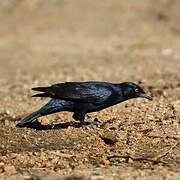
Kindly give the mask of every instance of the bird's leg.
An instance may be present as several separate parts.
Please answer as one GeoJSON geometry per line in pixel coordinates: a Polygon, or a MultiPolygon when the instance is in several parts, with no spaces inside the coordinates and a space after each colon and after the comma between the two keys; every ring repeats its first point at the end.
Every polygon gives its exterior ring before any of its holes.
{"type": "Polygon", "coordinates": [[[79,112],[74,112],[73,117],[74,119],[79,121],[83,122],[85,118],[85,113],[79,112]]]}
{"type": "Polygon", "coordinates": [[[91,124],[91,121],[85,120],[85,113],[79,112],[74,112],[73,117],[74,119],[80,121],[83,125],[87,125],[91,124]]]}
{"type": "Polygon", "coordinates": [[[77,113],[76,111],[73,115],[73,118],[76,120],[82,121],[80,122],[84,125],[102,125],[103,123],[97,120],[99,119],[95,118],[94,121],[86,120],[85,119],[85,113],[79,112],[77,113]]]}

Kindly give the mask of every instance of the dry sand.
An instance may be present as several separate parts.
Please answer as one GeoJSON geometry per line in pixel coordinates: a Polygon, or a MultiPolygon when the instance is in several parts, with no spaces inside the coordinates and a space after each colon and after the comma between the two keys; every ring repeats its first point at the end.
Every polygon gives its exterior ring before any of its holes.
{"type": "Polygon", "coordinates": [[[114,0],[110,1],[70,0],[39,0],[33,1],[8,0],[0,2],[0,100],[0,179],[31,179],[35,180],[66,179],[119,179],[123,180],[136,179],[158,179],[180,179],[180,50],[180,26],[179,19],[180,15],[179,8],[180,2],[176,0],[143,1],[135,0],[118,1],[114,0]],[[64,112],[37,119],[43,124],[57,123],[58,128],[53,130],[39,130],[35,128],[15,128],[17,123],[28,114],[36,110],[46,103],[49,99],[31,98],[32,92],[30,87],[50,85],[57,82],[72,81],[88,81],[91,80],[117,82],[130,81],[138,83],[155,98],[152,102],[139,98],[128,101],[96,113],[89,114],[86,118],[90,120],[95,118],[108,123],[104,126],[83,127],[72,119],[72,114],[64,112]]]}

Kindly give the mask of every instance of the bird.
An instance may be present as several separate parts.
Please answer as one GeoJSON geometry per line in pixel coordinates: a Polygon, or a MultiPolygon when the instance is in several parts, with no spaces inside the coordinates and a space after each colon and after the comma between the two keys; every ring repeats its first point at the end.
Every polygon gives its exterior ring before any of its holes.
{"type": "MultiPolygon", "coordinates": [[[[46,104],[38,110],[32,113],[26,117],[17,124],[17,127],[25,127],[31,123],[34,120],[42,116],[45,116],[50,114],[59,112],[64,111],[73,112],[73,119],[74,119],[83,123],[86,122],[85,117],[86,113],[96,112],[130,99],[139,97],[146,98],[150,100],[154,99],[148,94],[138,85],[132,82],[114,83],[95,81],[89,81],[85,82],[67,82],[54,84],[48,87],[36,87],[31,90],[41,92],[32,96],[33,97],[47,97],[51,98],[47,104],[46,104]]],[[[92,123],[93,125],[93,120],[92,123]]]]}

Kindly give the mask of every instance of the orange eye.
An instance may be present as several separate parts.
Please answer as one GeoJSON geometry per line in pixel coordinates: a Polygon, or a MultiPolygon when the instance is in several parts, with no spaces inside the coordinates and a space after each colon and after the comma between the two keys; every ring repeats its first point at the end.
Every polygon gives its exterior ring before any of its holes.
{"type": "Polygon", "coordinates": [[[135,92],[139,92],[139,89],[137,88],[136,87],[135,92]]]}

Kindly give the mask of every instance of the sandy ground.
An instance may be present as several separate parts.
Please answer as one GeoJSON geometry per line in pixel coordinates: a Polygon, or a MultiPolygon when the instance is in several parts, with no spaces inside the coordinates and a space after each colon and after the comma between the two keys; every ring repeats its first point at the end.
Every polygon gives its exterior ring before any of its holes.
{"type": "MultiPolygon", "coordinates": [[[[178,0],[143,1],[135,0],[118,1],[114,0],[110,1],[104,0],[95,2],[88,0],[63,0],[9,1],[1,1],[0,10],[0,111],[0,179],[36,179],[40,180],[61,179],[119,179],[123,180],[130,179],[173,179],[180,179],[180,41],[180,32],[178,0]],[[141,98],[130,100],[99,112],[89,114],[86,118],[90,120],[96,118],[106,123],[104,126],[83,127],[72,119],[72,114],[64,112],[37,119],[43,125],[39,129],[34,126],[30,128],[16,128],[16,124],[25,116],[41,107],[49,99],[35,98],[30,98],[33,93],[30,89],[36,86],[46,86],[57,82],[72,81],[88,81],[91,80],[117,82],[130,81],[138,83],[155,98],[152,102],[141,98]],[[44,128],[51,123],[57,123],[56,129],[52,130],[44,128]]],[[[37,120],[34,125],[38,125],[37,120]]]]}

